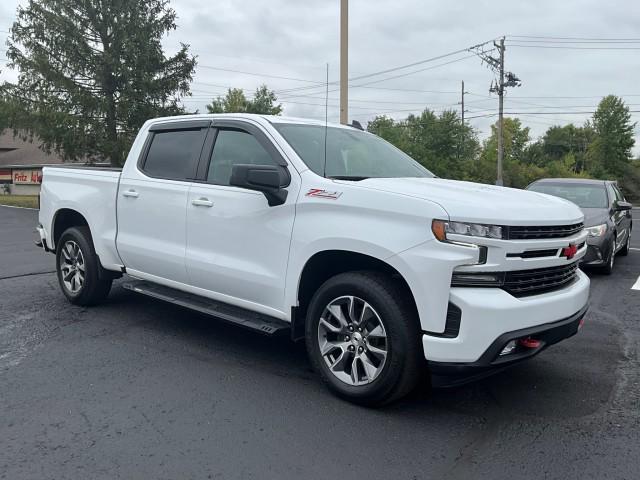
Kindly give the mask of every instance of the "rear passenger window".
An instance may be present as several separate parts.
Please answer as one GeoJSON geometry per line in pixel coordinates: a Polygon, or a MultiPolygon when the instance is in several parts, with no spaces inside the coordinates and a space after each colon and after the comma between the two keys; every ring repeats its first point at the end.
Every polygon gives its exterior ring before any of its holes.
{"type": "Polygon", "coordinates": [[[153,177],[177,180],[189,180],[193,178],[196,164],[198,160],[206,130],[200,129],[193,130],[163,131],[154,133],[143,168],[144,172],[153,177]]]}
{"type": "Polygon", "coordinates": [[[233,165],[240,164],[263,165],[278,165],[264,147],[263,147],[253,135],[241,130],[219,130],[214,147],[207,177],[207,182],[222,185],[229,185],[230,178],[233,165]]]}

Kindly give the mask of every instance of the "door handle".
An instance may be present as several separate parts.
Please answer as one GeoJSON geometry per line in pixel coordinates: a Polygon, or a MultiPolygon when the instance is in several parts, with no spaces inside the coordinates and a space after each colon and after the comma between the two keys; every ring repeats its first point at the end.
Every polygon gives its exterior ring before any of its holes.
{"type": "Polygon", "coordinates": [[[138,198],[139,197],[139,193],[134,190],[129,190],[124,192],[123,191],[123,196],[128,197],[134,198],[138,198]]]}
{"type": "Polygon", "coordinates": [[[192,201],[192,205],[196,206],[209,207],[207,208],[213,207],[214,203],[208,199],[203,197],[192,201]]]}

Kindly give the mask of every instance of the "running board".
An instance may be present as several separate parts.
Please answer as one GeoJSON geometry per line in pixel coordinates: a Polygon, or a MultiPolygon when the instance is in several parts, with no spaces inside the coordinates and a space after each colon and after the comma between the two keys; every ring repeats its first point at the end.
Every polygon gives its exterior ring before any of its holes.
{"type": "Polygon", "coordinates": [[[136,280],[123,283],[123,288],[183,307],[216,317],[248,329],[269,335],[273,335],[284,332],[289,333],[291,326],[288,322],[269,316],[214,300],[143,280],[136,280]]]}

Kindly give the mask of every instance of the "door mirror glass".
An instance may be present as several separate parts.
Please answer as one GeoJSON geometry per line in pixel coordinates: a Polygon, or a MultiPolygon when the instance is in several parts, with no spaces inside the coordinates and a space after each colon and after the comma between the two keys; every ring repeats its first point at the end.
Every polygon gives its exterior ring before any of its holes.
{"type": "Polygon", "coordinates": [[[259,165],[237,164],[232,166],[230,185],[257,191],[264,192],[270,206],[282,205],[286,201],[287,195],[287,191],[281,187],[282,183],[282,174],[281,170],[285,167],[281,167],[270,165],[259,165]]]}

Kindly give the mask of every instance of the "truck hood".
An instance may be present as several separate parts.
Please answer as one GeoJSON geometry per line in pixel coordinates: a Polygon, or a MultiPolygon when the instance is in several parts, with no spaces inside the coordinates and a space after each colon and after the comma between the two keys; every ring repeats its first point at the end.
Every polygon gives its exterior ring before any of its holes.
{"type": "Polygon", "coordinates": [[[449,215],[451,220],[504,225],[558,225],[576,223],[583,221],[583,213],[575,204],[557,197],[530,191],[462,181],[449,180],[438,178],[371,178],[358,182],[359,186],[377,190],[420,198],[439,204],[449,215]]]}

